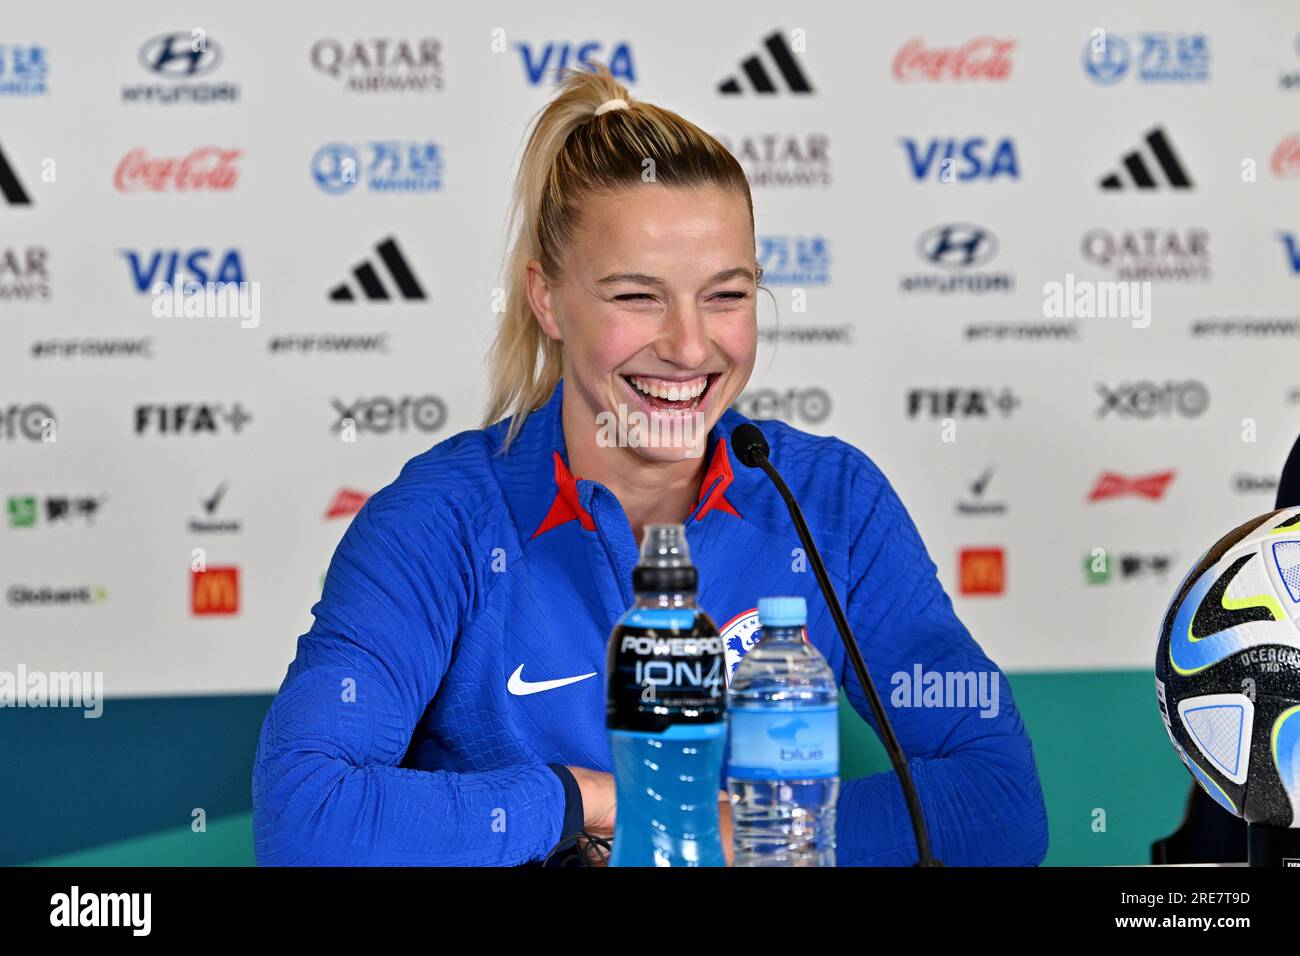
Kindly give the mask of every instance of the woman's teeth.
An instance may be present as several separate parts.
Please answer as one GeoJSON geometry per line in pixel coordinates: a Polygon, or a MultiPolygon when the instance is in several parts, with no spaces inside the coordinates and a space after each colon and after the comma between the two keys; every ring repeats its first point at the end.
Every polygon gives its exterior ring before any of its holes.
{"type": "Polygon", "coordinates": [[[687,401],[694,401],[706,390],[710,377],[705,376],[685,382],[670,382],[663,380],[638,376],[626,376],[627,380],[639,391],[646,395],[670,402],[687,401]]]}

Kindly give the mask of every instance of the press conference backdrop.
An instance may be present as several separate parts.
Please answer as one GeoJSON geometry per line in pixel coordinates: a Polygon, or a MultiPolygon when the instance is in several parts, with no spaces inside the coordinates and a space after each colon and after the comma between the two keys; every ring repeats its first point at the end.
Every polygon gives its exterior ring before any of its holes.
{"type": "MultiPolygon", "coordinates": [[[[883,467],[916,521],[964,623],[1010,676],[1039,758],[1051,819],[1051,863],[1137,863],[1179,820],[1188,782],[1159,725],[1150,672],[1160,614],[1181,575],[1221,532],[1271,507],[1276,474],[1300,426],[1300,15],[1291,3],[845,4],[352,4],[7,3],[0,27],[0,378],[0,670],[102,672],[106,702],[98,720],[71,709],[3,709],[0,861],[250,863],[249,770],[259,722],[309,620],[332,550],[361,502],[428,446],[479,424],[486,391],[484,356],[500,306],[507,199],[528,119],[549,100],[557,67],[604,61],[636,96],[674,109],[719,137],[742,162],[753,185],[759,258],[773,297],[760,299],[760,357],[739,410],[854,442],[883,467]],[[184,282],[244,283],[226,304],[158,286],[180,273],[184,282]]],[[[846,777],[886,766],[863,724],[848,714],[846,777]]]]}

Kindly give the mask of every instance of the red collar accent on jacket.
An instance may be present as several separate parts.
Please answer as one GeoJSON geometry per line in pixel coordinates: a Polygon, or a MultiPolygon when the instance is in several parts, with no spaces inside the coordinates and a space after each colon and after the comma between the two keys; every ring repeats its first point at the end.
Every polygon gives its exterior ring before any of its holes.
{"type": "Polygon", "coordinates": [[[740,514],[724,495],[728,487],[733,483],[734,477],[726,444],[726,439],[719,436],[711,461],[701,484],[695,520],[699,521],[711,510],[723,511],[740,518],[740,514]]]}
{"type": "MultiPolygon", "coordinates": [[[[594,518],[581,506],[576,483],[578,479],[570,473],[558,450],[553,452],[556,493],[547,514],[530,539],[535,538],[549,530],[577,519],[585,531],[595,530],[594,518]]],[[[739,518],[740,514],[724,495],[734,479],[725,438],[719,437],[710,463],[702,481],[693,520],[699,521],[712,510],[727,512],[739,518]]]]}
{"type": "Polygon", "coordinates": [[[590,531],[595,529],[594,519],[582,506],[579,499],[575,478],[570,472],[558,451],[553,451],[554,470],[557,489],[555,497],[545,518],[530,538],[535,538],[550,529],[576,519],[580,521],[584,530],[590,531]]]}

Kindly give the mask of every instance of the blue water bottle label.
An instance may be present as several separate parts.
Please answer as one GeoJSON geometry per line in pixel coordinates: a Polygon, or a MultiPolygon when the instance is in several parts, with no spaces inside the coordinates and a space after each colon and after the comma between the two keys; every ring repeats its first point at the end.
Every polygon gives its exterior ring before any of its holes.
{"type": "Polygon", "coordinates": [[[839,769],[838,726],[838,706],[830,706],[780,711],[731,707],[729,713],[731,752],[728,774],[734,779],[803,779],[838,776],[839,769]]]}

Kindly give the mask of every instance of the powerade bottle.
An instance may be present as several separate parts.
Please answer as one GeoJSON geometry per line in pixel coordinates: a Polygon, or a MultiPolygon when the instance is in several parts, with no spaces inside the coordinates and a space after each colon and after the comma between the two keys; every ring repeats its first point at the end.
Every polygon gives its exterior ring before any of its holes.
{"type": "Polygon", "coordinates": [[[645,530],[639,562],[632,575],[636,601],[614,628],[607,649],[607,723],[613,755],[617,802],[610,866],[726,866],[719,829],[719,795],[726,740],[725,652],[714,620],[696,606],[697,570],[691,563],[683,525],[650,525],[645,530]]]}
{"type": "Polygon", "coordinates": [[[817,649],[805,640],[806,604],[803,597],[771,597],[757,602],[762,638],[743,658],[731,678],[729,706],[730,740],[728,786],[733,812],[735,866],[835,866],[835,819],[839,780],[838,715],[839,690],[832,670],[817,649]]]}

